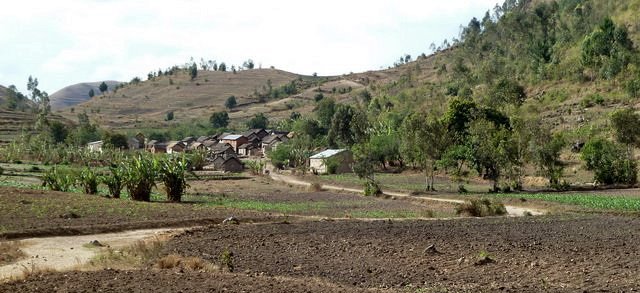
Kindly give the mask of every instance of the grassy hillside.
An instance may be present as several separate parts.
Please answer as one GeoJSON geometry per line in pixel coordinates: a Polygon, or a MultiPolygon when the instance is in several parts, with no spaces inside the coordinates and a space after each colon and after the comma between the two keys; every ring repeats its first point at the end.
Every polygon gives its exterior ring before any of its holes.
{"type": "MultiPolygon", "coordinates": [[[[89,93],[92,89],[96,95],[100,95],[99,87],[102,81],[98,82],[80,83],[79,84],[71,85],[57,91],[50,96],[50,100],[51,108],[54,110],[76,106],[74,105],[90,100],[89,93]]],[[[116,81],[103,81],[108,85],[108,90],[112,90],[116,86],[122,82],[116,81]]]]}
{"type": "Polygon", "coordinates": [[[197,77],[192,80],[188,73],[180,70],[172,75],[157,76],[147,81],[133,81],[105,95],[98,95],[87,102],[74,106],[73,113],[69,107],[57,111],[61,114],[71,118],[80,112],[86,111],[91,118],[104,126],[112,128],[122,128],[163,126],[167,112],[174,112],[175,120],[170,123],[177,123],[199,119],[208,119],[212,112],[223,110],[226,99],[230,96],[236,96],[238,105],[231,115],[233,117],[247,117],[259,111],[268,111],[289,110],[289,108],[280,109],[277,104],[262,104],[258,107],[251,109],[250,105],[256,104],[259,100],[255,92],[263,92],[271,84],[271,88],[277,88],[303,77],[294,74],[274,69],[256,69],[235,72],[205,71],[199,71],[197,77]]]}

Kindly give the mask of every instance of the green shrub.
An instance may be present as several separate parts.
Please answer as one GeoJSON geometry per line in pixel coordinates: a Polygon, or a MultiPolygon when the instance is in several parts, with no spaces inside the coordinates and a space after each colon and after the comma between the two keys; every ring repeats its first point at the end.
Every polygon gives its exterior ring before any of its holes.
{"type": "Polygon", "coordinates": [[[107,186],[109,190],[109,194],[115,198],[120,198],[122,188],[124,184],[123,179],[123,174],[122,170],[116,167],[112,166],[110,169],[110,173],[101,177],[101,181],[107,186]]]}
{"type": "Polygon", "coordinates": [[[177,157],[170,157],[160,161],[159,177],[163,182],[166,192],[168,200],[172,202],[181,202],[181,197],[188,185],[186,182],[185,173],[188,167],[188,163],[185,156],[177,157]]]}
{"type": "Polygon", "coordinates": [[[584,97],[581,101],[581,105],[583,108],[587,108],[592,107],[596,105],[600,105],[600,106],[604,105],[605,99],[600,94],[594,93],[596,94],[590,94],[584,97]]]}
{"type": "Polygon", "coordinates": [[[123,181],[132,200],[141,201],[150,201],[150,197],[152,189],[155,185],[155,181],[158,176],[159,163],[156,159],[149,155],[138,154],[139,155],[121,163],[121,166],[123,174],[123,181]]]}
{"type": "Polygon", "coordinates": [[[259,175],[263,173],[264,171],[265,166],[265,162],[258,160],[249,160],[251,161],[246,161],[246,164],[248,168],[252,173],[254,175],[259,175]]]}
{"type": "Polygon", "coordinates": [[[504,205],[500,202],[488,199],[484,199],[473,199],[467,202],[460,204],[456,208],[456,213],[460,215],[461,214],[466,214],[470,216],[477,217],[493,216],[498,215],[504,215],[508,213],[504,205]]]}
{"type": "Polygon", "coordinates": [[[85,167],[81,172],[79,177],[78,175],[78,181],[83,188],[85,194],[97,194],[99,181],[97,180],[99,179],[96,173],[91,169],[87,167],[85,167]]]}
{"type": "Polygon", "coordinates": [[[74,176],[71,171],[67,169],[59,168],[57,166],[54,166],[42,175],[43,186],[45,186],[51,190],[58,191],[66,192],[70,190],[73,186],[75,182],[74,176]]]}
{"type": "Polygon", "coordinates": [[[376,181],[372,180],[368,180],[365,182],[364,189],[364,195],[367,196],[377,196],[382,194],[382,191],[379,185],[376,181]]]}
{"type": "Polygon", "coordinates": [[[586,143],[582,150],[581,158],[585,163],[587,169],[594,171],[594,178],[596,182],[606,184],[627,184],[632,185],[637,182],[637,166],[635,161],[628,158],[627,153],[624,147],[620,145],[602,138],[595,138],[586,143]]]}

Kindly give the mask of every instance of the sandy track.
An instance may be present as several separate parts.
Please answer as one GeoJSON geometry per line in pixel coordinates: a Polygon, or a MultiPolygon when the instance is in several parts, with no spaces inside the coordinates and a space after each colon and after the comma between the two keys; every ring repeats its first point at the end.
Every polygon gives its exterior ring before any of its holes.
{"type": "MultiPolygon", "coordinates": [[[[394,196],[400,198],[407,198],[423,200],[444,202],[453,203],[464,203],[464,200],[450,199],[439,198],[420,196],[412,196],[407,193],[388,191],[382,191],[387,195],[394,196]]],[[[509,205],[505,205],[506,210],[510,216],[523,216],[527,214],[534,215],[542,215],[546,213],[546,211],[538,209],[534,209],[526,207],[520,207],[509,205]]],[[[294,177],[271,172],[270,175],[273,180],[279,181],[287,183],[305,186],[311,186],[310,182],[303,181],[294,177]]],[[[321,187],[327,190],[342,191],[358,193],[363,193],[362,189],[349,188],[333,185],[322,185],[321,187]]]]}
{"type": "Polygon", "coordinates": [[[74,236],[35,238],[26,239],[18,241],[20,243],[21,249],[27,256],[26,258],[14,263],[0,267],[0,282],[9,278],[20,276],[24,270],[39,269],[48,268],[61,271],[65,270],[69,270],[80,265],[85,264],[93,257],[108,246],[115,249],[121,248],[132,245],[137,241],[159,236],[172,234],[180,231],[183,229],[146,229],[115,233],[74,236]],[[95,247],[87,246],[87,244],[94,240],[99,241],[104,247],[95,247]]]}

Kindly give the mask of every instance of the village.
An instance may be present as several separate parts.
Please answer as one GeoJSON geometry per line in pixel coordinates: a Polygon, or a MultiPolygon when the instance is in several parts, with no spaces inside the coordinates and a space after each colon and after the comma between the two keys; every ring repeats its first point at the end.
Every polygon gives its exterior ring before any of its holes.
{"type": "MultiPolygon", "coordinates": [[[[243,161],[265,159],[268,152],[277,148],[279,144],[284,143],[295,136],[294,132],[281,131],[269,129],[251,129],[240,134],[224,133],[217,135],[194,137],[187,137],[178,141],[161,142],[154,140],[149,140],[141,133],[127,139],[127,149],[133,151],[144,151],[154,154],[172,154],[204,152],[207,163],[202,170],[226,172],[242,172],[245,168],[243,161]]],[[[309,172],[316,174],[323,174],[328,173],[326,160],[338,157],[338,165],[332,173],[345,173],[352,172],[351,167],[353,160],[351,152],[345,149],[326,149],[311,156],[308,161],[309,172]]],[[[102,152],[104,141],[99,141],[87,143],[87,149],[93,152],[102,152]]]]}

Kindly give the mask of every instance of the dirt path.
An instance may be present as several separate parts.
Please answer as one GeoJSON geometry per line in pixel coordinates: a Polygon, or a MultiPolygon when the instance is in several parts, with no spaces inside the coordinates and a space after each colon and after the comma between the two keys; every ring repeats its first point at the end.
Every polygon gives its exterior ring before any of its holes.
{"type": "Polygon", "coordinates": [[[108,246],[115,249],[121,248],[132,245],[137,241],[147,239],[152,237],[171,234],[183,230],[181,229],[146,229],[115,233],[58,237],[36,238],[25,239],[19,241],[22,250],[27,256],[26,258],[14,263],[8,265],[0,266],[0,282],[9,278],[20,276],[24,270],[41,269],[47,268],[59,271],[73,269],[73,268],[86,263],[93,257],[108,246]],[[94,240],[100,241],[104,248],[88,246],[87,244],[94,240]]]}
{"type": "MultiPolygon", "coordinates": [[[[450,199],[420,196],[412,196],[407,193],[388,191],[382,191],[387,195],[394,196],[400,198],[407,198],[434,201],[453,203],[464,203],[464,200],[450,199]]],[[[526,207],[520,207],[509,205],[504,205],[507,211],[510,216],[523,216],[527,214],[536,215],[542,215],[546,213],[546,211],[538,209],[534,209],[526,207]]],[[[270,175],[273,180],[279,181],[287,183],[306,186],[311,186],[310,182],[303,181],[295,177],[275,173],[271,171],[270,175]]],[[[362,193],[363,189],[348,188],[335,185],[322,185],[321,187],[326,190],[343,191],[358,193],[362,193]]]]}

